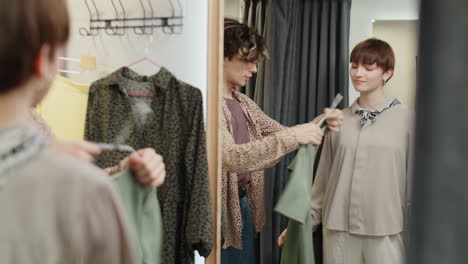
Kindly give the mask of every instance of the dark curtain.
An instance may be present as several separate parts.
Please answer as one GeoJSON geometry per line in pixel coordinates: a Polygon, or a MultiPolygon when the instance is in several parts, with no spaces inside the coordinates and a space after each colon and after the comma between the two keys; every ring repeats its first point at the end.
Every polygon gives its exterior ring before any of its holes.
{"type": "MultiPolygon", "coordinates": [[[[260,34],[266,38],[270,52],[271,58],[260,64],[257,77],[242,90],[257,102],[262,109],[272,118],[287,126],[291,126],[313,120],[318,115],[322,113],[323,108],[327,107],[339,91],[345,98],[340,107],[346,107],[348,103],[348,77],[349,31],[351,0],[269,0],[261,1],[247,0],[244,12],[244,22],[256,28],[260,34]]],[[[280,251],[276,242],[278,237],[287,224],[287,219],[273,211],[274,206],[279,198],[288,180],[287,166],[292,161],[294,153],[286,156],[277,166],[266,170],[265,181],[265,203],[267,218],[267,222],[261,234],[260,247],[260,258],[262,264],[274,264],[280,262],[280,251]]],[[[321,230],[314,233],[314,243],[317,263],[321,263],[321,230]]]]}
{"type": "MultiPolygon", "coordinates": [[[[260,35],[266,39],[267,39],[269,20],[268,20],[271,15],[271,1],[265,0],[245,0],[245,8],[243,13],[244,15],[244,19],[242,22],[257,30],[260,35]]],[[[258,87],[264,87],[265,65],[266,61],[261,61],[258,66],[258,70],[257,74],[252,77],[249,81],[245,87],[241,87],[240,91],[244,93],[256,101],[256,102],[261,108],[263,105],[263,89],[255,89],[258,87]]]]}
{"type": "Polygon", "coordinates": [[[468,2],[464,0],[427,0],[420,2],[420,26],[418,66],[419,73],[416,102],[415,161],[413,188],[413,201],[411,213],[410,243],[407,262],[411,264],[460,263],[468,263],[468,252],[467,248],[468,236],[468,173],[468,124],[466,120],[468,91],[466,87],[466,76],[468,76],[468,55],[466,47],[468,41],[467,26],[468,2]]]}

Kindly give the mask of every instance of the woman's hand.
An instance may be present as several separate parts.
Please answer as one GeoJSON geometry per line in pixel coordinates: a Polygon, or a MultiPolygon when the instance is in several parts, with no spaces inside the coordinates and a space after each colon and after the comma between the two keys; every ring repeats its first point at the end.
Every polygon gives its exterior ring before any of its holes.
{"type": "Polygon", "coordinates": [[[161,186],[164,182],[166,175],[165,164],[164,164],[162,156],[156,153],[154,149],[150,148],[147,148],[139,150],[128,157],[128,165],[135,175],[136,180],[147,187],[157,187],[161,186]]]}
{"type": "Polygon", "coordinates": [[[334,132],[339,132],[340,129],[343,123],[344,117],[344,115],[340,109],[333,109],[325,108],[324,111],[326,118],[326,122],[328,126],[328,130],[329,129],[334,132]]]}
{"type": "MultiPolygon", "coordinates": [[[[105,169],[107,173],[112,174],[120,171],[125,168],[129,167],[134,173],[136,180],[147,187],[158,187],[163,184],[166,176],[165,164],[164,164],[162,156],[158,154],[152,148],[147,148],[145,149],[141,149],[119,162],[120,165],[105,169]]],[[[94,162],[95,160],[102,152],[98,145],[87,141],[69,141],[54,139],[51,143],[51,147],[55,150],[86,162],[94,162]]]]}
{"type": "Polygon", "coordinates": [[[281,234],[278,239],[278,245],[281,249],[284,245],[284,242],[287,231],[287,229],[285,229],[281,234]]]}

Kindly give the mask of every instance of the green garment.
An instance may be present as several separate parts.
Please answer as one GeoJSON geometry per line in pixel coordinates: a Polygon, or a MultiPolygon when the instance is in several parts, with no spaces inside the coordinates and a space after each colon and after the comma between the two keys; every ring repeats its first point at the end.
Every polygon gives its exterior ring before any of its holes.
{"type": "Polygon", "coordinates": [[[146,188],[135,180],[131,171],[128,169],[116,174],[112,178],[122,199],[129,225],[129,230],[132,234],[137,255],[140,259],[139,263],[148,264],[157,264],[161,263],[163,228],[160,205],[157,196],[156,188],[146,188]]]}
{"type": "Polygon", "coordinates": [[[312,264],[315,262],[314,257],[312,234],[311,195],[314,159],[318,148],[310,145],[305,145],[300,148],[293,162],[289,165],[290,175],[290,179],[277,204],[275,210],[280,213],[289,218],[288,226],[281,257],[281,263],[286,264],[312,264]]]}
{"type": "MultiPolygon", "coordinates": [[[[165,68],[161,68],[159,72],[151,76],[142,76],[130,69],[122,68],[91,84],[88,100],[85,128],[85,138],[93,142],[120,143],[128,144],[135,149],[152,148],[165,159],[166,176],[164,184],[158,188],[158,198],[160,202],[164,226],[163,250],[162,263],[167,264],[190,264],[194,262],[194,250],[198,251],[202,256],[207,257],[211,252],[214,234],[209,183],[202,95],[200,90],[179,80],[165,68]],[[153,94],[154,98],[136,97],[128,96],[128,93],[141,94],[153,94]]],[[[113,166],[126,157],[129,153],[110,151],[101,154],[96,161],[97,166],[104,168],[113,166]]]]}

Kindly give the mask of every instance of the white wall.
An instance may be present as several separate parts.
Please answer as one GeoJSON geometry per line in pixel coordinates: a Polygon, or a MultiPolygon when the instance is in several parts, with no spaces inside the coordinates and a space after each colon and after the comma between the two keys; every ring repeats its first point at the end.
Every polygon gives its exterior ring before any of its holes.
{"type": "MultiPolygon", "coordinates": [[[[198,88],[202,91],[206,109],[207,80],[208,8],[208,0],[179,0],[183,6],[184,18],[183,34],[177,35],[167,35],[155,28],[152,42],[148,36],[136,36],[131,29],[125,36],[108,36],[102,31],[98,37],[84,37],[79,35],[79,27],[89,27],[89,16],[88,11],[83,0],[67,0],[71,11],[72,27],[72,36],[66,50],[66,56],[78,58],[82,55],[91,55],[96,56],[98,66],[97,70],[69,76],[73,80],[86,83],[90,83],[105,76],[121,67],[139,59],[146,55],[173,73],[180,79],[198,88]]],[[[128,11],[126,17],[143,16],[138,0],[121,0],[128,11]]],[[[151,0],[157,16],[169,15],[171,11],[169,0],[151,0]]],[[[110,1],[94,0],[102,11],[101,16],[108,18],[115,15],[110,1]]],[[[158,69],[148,63],[144,62],[132,68],[141,74],[150,75],[154,74],[158,69]]],[[[69,63],[67,67],[71,70],[79,69],[78,64],[69,63]]],[[[196,263],[204,263],[204,259],[196,256],[196,263]]]]}
{"type": "MultiPolygon", "coordinates": [[[[72,21],[72,35],[67,50],[67,56],[78,58],[82,55],[93,55],[97,57],[98,70],[90,72],[85,72],[79,75],[68,75],[72,79],[82,82],[89,83],[107,75],[120,67],[128,64],[146,55],[168,69],[180,79],[200,89],[206,99],[207,75],[207,46],[208,0],[199,0],[195,1],[185,0],[180,0],[183,6],[184,18],[183,34],[177,35],[171,35],[163,34],[160,29],[155,29],[152,42],[149,36],[139,36],[134,34],[131,28],[125,36],[108,36],[102,31],[98,37],[84,37],[79,35],[79,28],[89,26],[89,15],[83,0],[68,0],[72,21]]],[[[121,0],[128,11],[126,16],[143,16],[138,0],[121,0]]],[[[156,15],[166,15],[170,13],[169,0],[152,0],[156,15]]],[[[102,12],[101,17],[111,17],[115,15],[110,1],[101,1],[95,0],[102,12]]],[[[146,61],[132,68],[141,74],[152,75],[157,69],[146,61]]],[[[68,63],[68,69],[75,69],[73,63],[68,63]]]]}
{"type": "Polygon", "coordinates": [[[414,107],[414,103],[416,87],[416,62],[418,38],[418,20],[376,20],[373,24],[373,35],[388,42],[392,46],[396,60],[394,75],[390,81],[384,86],[385,94],[391,96],[395,97],[404,104],[412,108],[414,107]]]}
{"type": "MultiPolygon", "coordinates": [[[[350,52],[357,43],[372,36],[372,20],[395,20],[418,19],[419,15],[418,7],[418,0],[352,0],[350,23],[350,52]]],[[[359,94],[355,91],[350,80],[349,95],[350,104],[352,104],[359,94]]]]}
{"type": "Polygon", "coordinates": [[[244,8],[245,3],[244,0],[224,0],[224,16],[230,18],[236,19],[240,21],[244,20],[243,19],[243,16],[242,11],[244,8]]]}

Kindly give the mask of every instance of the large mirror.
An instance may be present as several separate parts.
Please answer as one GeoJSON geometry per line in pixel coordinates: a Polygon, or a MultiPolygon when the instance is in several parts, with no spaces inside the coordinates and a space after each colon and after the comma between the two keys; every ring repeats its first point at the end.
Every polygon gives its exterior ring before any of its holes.
{"type": "Polygon", "coordinates": [[[418,54],[418,0],[392,2],[359,0],[321,1],[270,1],[224,0],[224,35],[222,120],[220,130],[222,134],[222,196],[223,236],[221,254],[221,263],[342,263],[404,263],[407,224],[410,200],[409,187],[412,140],[418,54]],[[337,93],[344,97],[338,107],[341,111],[327,110],[326,126],[322,141],[314,142],[314,123],[321,121],[324,108],[331,107],[337,93]]]}

